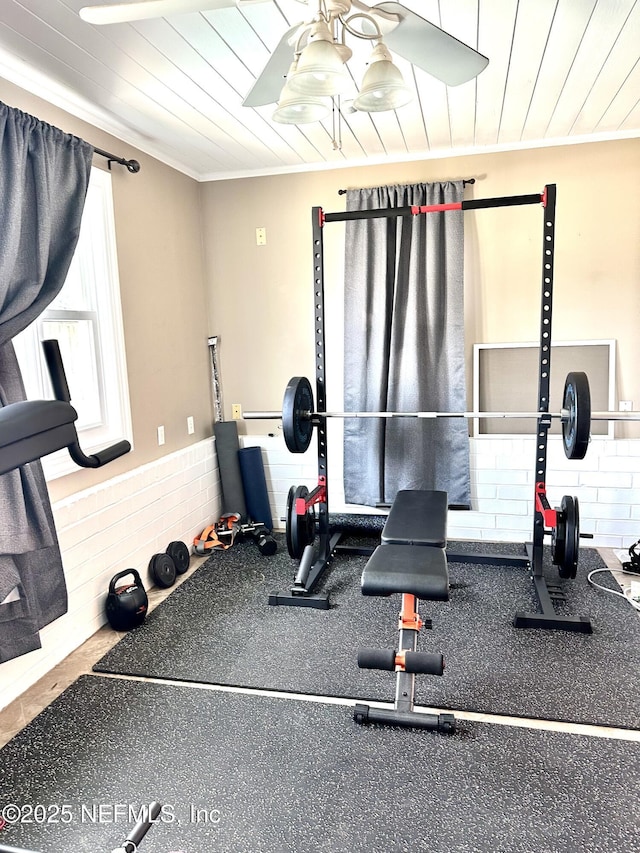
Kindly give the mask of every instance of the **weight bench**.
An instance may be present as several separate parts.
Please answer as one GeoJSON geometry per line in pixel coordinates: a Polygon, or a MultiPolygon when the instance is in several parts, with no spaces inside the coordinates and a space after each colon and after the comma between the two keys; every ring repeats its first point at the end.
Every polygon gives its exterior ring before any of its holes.
{"type": "Polygon", "coordinates": [[[415,674],[443,675],[444,661],[442,655],[417,651],[417,635],[423,626],[431,628],[431,621],[421,619],[417,611],[418,600],[447,601],[449,596],[448,568],[445,551],[448,498],[445,491],[401,490],[397,494],[382,532],[381,542],[367,562],[361,578],[362,593],[366,596],[388,596],[399,593],[402,597],[402,607],[400,612],[398,650],[364,649],[358,653],[358,664],[360,668],[396,671],[396,691],[393,709],[381,709],[358,703],[354,710],[354,720],[359,723],[373,722],[435,730],[446,733],[455,732],[455,717],[451,714],[433,714],[419,713],[414,710],[415,674]]]}

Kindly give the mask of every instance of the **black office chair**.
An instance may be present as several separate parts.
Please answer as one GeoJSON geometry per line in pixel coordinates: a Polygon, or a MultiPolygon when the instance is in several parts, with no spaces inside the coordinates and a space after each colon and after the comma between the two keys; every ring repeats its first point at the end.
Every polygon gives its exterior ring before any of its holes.
{"type": "Polygon", "coordinates": [[[44,340],[42,344],[55,396],[55,400],[20,401],[0,408],[0,475],[66,447],[72,459],[78,466],[90,468],[100,467],[129,452],[131,448],[129,441],[123,440],[89,456],[81,449],[75,425],[78,415],[72,405],[69,390],[57,340],[44,340]]]}

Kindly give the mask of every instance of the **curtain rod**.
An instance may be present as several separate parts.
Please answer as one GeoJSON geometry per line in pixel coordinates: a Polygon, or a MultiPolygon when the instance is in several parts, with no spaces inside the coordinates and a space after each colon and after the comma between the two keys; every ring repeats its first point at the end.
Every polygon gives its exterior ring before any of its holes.
{"type": "MultiPolygon", "coordinates": [[[[470,178],[468,179],[464,179],[463,182],[463,186],[466,186],[468,184],[475,184],[476,179],[474,178],[470,178]]],[[[349,191],[345,189],[339,189],[338,192],[339,195],[345,194],[349,191]]]]}
{"type": "Polygon", "coordinates": [[[108,161],[108,167],[111,171],[111,164],[115,162],[126,167],[130,173],[136,173],[140,171],[140,163],[134,159],[128,160],[110,153],[99,148],[94,147],[94,153],[106,158],[108,161]]]}

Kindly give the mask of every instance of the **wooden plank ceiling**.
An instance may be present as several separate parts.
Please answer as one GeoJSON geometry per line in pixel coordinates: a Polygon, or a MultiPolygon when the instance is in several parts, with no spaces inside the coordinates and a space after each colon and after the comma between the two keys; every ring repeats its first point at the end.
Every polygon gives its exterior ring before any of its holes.
{"type": "MultiPolygon", "coordinates": [[[[0,74],[200,180],[301,170],[558,142],[640,136],[640,0],[405,0],[403,4],[490,58],[489,66],[475,80],[451,89],[398,57],[396,62],[415,93],[412,103],[396,111],[374,114],[343,111],[340,123],[341,146],[336,144],[335,118],[297,127],[272,122],[273,107],[244,108],[242,102],[285,30],[306,18],[307,8],[295,0],[279,0],[250,6],[98,27],[81,21],[77,9],[99,0],[2,0],[0,7],[0,74]]],[[[367,43],[351,38],[354,56],[348,65],[353,82],[352,99],[363,74],[370,48],[367,43]]]]}

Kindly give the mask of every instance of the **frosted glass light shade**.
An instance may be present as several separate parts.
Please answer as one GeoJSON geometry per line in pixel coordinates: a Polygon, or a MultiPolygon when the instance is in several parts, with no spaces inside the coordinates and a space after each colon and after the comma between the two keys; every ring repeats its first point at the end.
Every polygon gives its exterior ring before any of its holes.
{"type": "Polygon", "coordinates": [[[296,93],[286,84],[282,91],[280,99],[272,116],[273,120],[280,123],[297,125],[319,121],[326,117],[330,111],[330,102],[322,98],[296,93]]]}
{"type": "Polygon", "coordinates": [[[373,112],[391,110],[401,107],[410,102],[412,98],[412,92],[405,84],[401,73],[392,60],[390,53],[381,42],[374,48],[369,67],[364,75],[360,91],[353,104],[354,108],[361,111],[373,112]]]}
{"type": "Polygon", "coordinates": [[[290,78],[288,82],[293,90],[300,93],[322,97],[330,97],[342,93],[348,85],[348,79],[346,75],[343,61],[338,50],[331,41],[320,38],[316,40],[311,40],[303,50],[299,58],[297,70],[290,78]]]}

